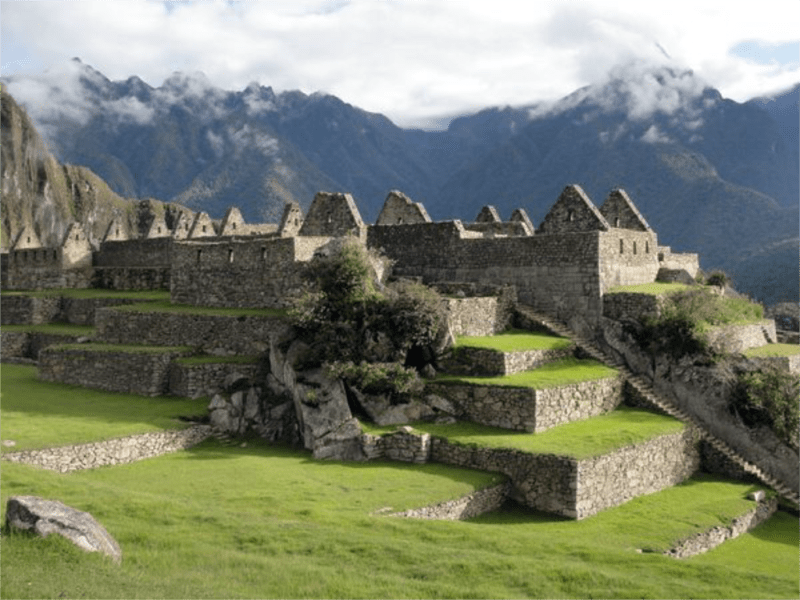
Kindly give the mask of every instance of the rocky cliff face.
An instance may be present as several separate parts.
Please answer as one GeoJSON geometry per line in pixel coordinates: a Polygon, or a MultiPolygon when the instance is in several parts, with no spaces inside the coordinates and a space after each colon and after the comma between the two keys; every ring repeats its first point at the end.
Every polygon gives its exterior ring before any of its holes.
{"type": "Polygon", "coordinates": [[[0,208],[2,220],[2,236],[0,243],[3,249],[9,248],[23,227],[31,226],[45,247],[60,245],[68,226],[76,220],[85,226],[91,243],[96,247],[101,241],[110,222],[115,220],[135,236],[141,222],[147,224],[158,214],[174,212],[182,208],[153,200],[135,201],[124,199],[112,191],[105,182],[88,168],[62,164],[51,154],[26,113],[7,92],[4,86],[0,92],[0,117],[2,181],[0,208]]]}

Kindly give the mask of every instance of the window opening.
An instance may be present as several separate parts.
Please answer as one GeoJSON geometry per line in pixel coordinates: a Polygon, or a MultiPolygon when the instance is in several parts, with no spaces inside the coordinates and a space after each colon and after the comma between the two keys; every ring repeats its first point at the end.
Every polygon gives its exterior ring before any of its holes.
{"type": "Polygon", "coordinates": [[[621,238],[619,241],[619,253],[622,254],[624,253],[624,242],[621,238]]]}

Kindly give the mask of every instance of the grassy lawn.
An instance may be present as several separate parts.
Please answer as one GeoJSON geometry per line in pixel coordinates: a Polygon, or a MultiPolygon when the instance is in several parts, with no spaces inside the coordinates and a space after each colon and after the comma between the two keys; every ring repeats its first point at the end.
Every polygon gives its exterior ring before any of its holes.
{"type": "Polygon", "coordinates": [[[57,383],[43,382],[37,379],[35,366],[4,364],[0,368],[2,379],[2,394],[0,401],[2,412],[2,440],[14,440],[17,444],[10,448],[2,446],[3,451],[13,451],[96,441],[140,433],[185,428],[187,423],[177,420],[178,416],[198,415],[206,412],[208,399],[156,398],[95,390],[57,383]]]}
{"type": "Polygon", "coordinates": [[[513,352],[531,350],[546,350],[566,348],[573,344],[570,340],[558,336],[517,330],[510,330],[493,336],[473,337],[459,337],[455,343],[454,348],[466,347],[491,349],[503,352],[513,352]]]}
{"type": "MultiPolygon", "coordinates": [[[[349,463],[311,460],[308,452],[250,440],[245,447],[223,446],[212,439],[192,449],[136,463],[63,475],[15,463],[2,464],[0,498],[3,514],[8,496],[30,494],[59,500],[93,514],[119,542],[124,553],[121,567],[98,555],[81,552],[57,536],[41,539],[3,531],[0,568],[1,598],[557,598],[798,598],[798,519],[782,513],[759,528],[702,556],[680,561],[647,551],[664,551],[676,541],[715,525],[722,525],[754,504],[744,499],[754,486],[701,475],[679,486],[632,501],[577,523],[512,505],[468,522],[436,522],[372,515],[383,508],[398,511],[455,498],[500,481],[496,475],[444,466],[385,462],[349,463]]],[[[198,401],[144,398],[93,391],[36,381],[33,368],[2,365],[2,434],[24,433],[37,442],[74,443],[85,433],[101,436],[118,427],[132,433],[172,423],[170,414],[156,416],[160,408],[198,401]]],[[[197,407],[188,405],[176,414],[197,413],[197,407]]]]}
{"type": "Polygon", "coordinates": [[[153,313],[159,312],[164,313],[210,316],[254,316],[283,317],[287,315],[287,311],[283,309],[257,308],[228,308],[208,307],[178,304],[173,304],[167,301],[151,302],[118,306],[113,310],[130,312],[153,313]]]}
{"type": "Polygon", "coordinates": [[[383,507],[399,510],[454,498],[492,482],[484,474],[437,465],[313,462],[305,452],[252,443],[246,448],[229,448],[210,441],[195,449],[129,465],[61,475],[14,464],[3,466],[2,506],[9,495],[35,493],[91,512],[121,544],[124,560],[119,568],[100,556],[81,553],[55,536],[43,540],[4,534],[1,572],[3,598],[81,597],[96,598],[479,598],[529,597],[536,598],[797,598],[798,586],[798,520],[785,514],[737,540],[700,557],[680,561],[656,554],[639,554],[636,549],[659,550],[692,533],[721,523],[753,504],[742,499],[751,486],[705,478],[633,501],[578,523],[513,506],[468,522],[435,522],[370,515],[383,507]]]}
{"type": "Polygon", "coordinates": [[[606,291],[605,294],[628,293],[636,293],[654,295],[670,294],[685,291],[690,289],[694,286],[678,283],[660,283],[655,282],[651,283],[619,286],[613,287],[606,291]]]}
{"type": "Polygon", "coordinates": [[[800,345],[794,344],[787,344],[777,343],[775,344],[769,344],[756,348],[752,348],[745,351],[744,354],[749,357],[779,357],[792,356],[800,354],[800,345]]]}
{"type": "Polygon", "coordinates": [[[3,291],[2,294],[12,296],[49,297],[60,297],[82,299],[96,299],[115,298],[133,299],[143,301],[169,301],[170,295],[169,290],[137,290],[133,291],[119,290],[93,289],[71,289],[55,289],[28,291],[3,291]]]}
{"type": "MultiPolygon", "coordinates": [[[[451,424],[415,423],[413,428],[458,444],[495,448],[514,449],[537,454],[551,454],[581,459],[597,456],[663,435],[679,432],[684,428],[682,423],[670,417],[627,407],[620,407],[615,411],[589,419],[566,424],[535,434],[515,431],[467,422],[451,424]]],[[[369,433],[382,434],[394,431],[396,426],[379,427],[362,423],[362,428],[369,433]]]]}
{"type": "Polygon", "coordinates": [[[474,377],[443,375],[436,377],[435,382],[449,384],[495,385],[499,386],[542,389],[601,379],[615,376],[619,373],[615,369],[608,367],[597,361],[584,359],[567,358],[538,367],[534,370],[500,376],[480,377],[474,377]]]}
{"type": "Polygon", "coordinates": [[[73,336],[82,336],[91,337],[95,332],[95,328],[91,326],[77,325],[66,323],[48,323],[50,324],[28,325],[2,325],[3,331],[14,332],[28,332],[54,335],[73,336]]]}

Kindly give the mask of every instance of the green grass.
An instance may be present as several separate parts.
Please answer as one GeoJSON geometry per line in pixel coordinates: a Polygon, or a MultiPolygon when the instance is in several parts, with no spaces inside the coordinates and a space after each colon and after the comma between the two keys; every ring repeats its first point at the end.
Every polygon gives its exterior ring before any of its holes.
{"type": "Polygon", "coordinates": [[[652,283],[631,285],[617,286],[611,288],[605,292],[606,294],[629,293],[636,293],[652,295],[659,295],[676,293],[692,289],[693,286],[677,283],[660,283],[654,282],[652,283]]]}
{"type": "Polygon", "coordinates": [[[493,336],[472,337],[468,336],[460,337],[456,340],[454,348],[468,347],[490,349],[502,352],[513,352],[531,350],[547,350],[567,348],[573,344],[568,339],[553,335],[535,333],[519,330],[510,330],[493,336]]]}
{"type": "Polygon", "coordinates": [[[785,344],[778,343],[774,344],[769,344],[756,348],[747,349],[744,354],[749,357],[783,357],[792,356],[800,354],[800,345],[794,344],[785,344]]]}
{"type": "Polygon", "coordinates": [[[62,476],[15,464],[3,467],[2,505],[9,495],[35,492],[93,513],[124,549],[121,567],[97,555],[83,554],[55,536],[43,540],[8,534],[3,536],[2,596],[8,598],[77,597],[100,598],[499,598],[503,597],[708,598],[796,598],[798,586],[797,519],[783,515],[754,531],[705,555],[681,561],[655,554],[637,554],[637,549],[667,549],[672,541],[718,524],[754,504],[742,499],[751,486],[703,477],[663,492],[646,496],[577,523],[514,506],[469,522],[435,522],[370,515],[384,506],[398,510],[454,498],[491,482],[484,474],[437,465],[313,462],[304,452],[251,443],[247,448],[224,448],[211,441],[191,450],[133,464],[62,476]]]}
{"type": "Polygon", "coordinates": [[[96,342],[89,343],[61,344],[50,347],[58,351],[80,350],[98,352],[118,352],[142,354],[155,354],[181,352],[189,352],[193,350],[190,346],[176,346],[172,347],[145,345],[123,344],[111,344],[96,342]]]}
{"type": "MultiPolygon", "coordinates": [[[[121,544],[124,558],[120,567],[98,555],[83,553],[56,536],[43,539],[3,532],[0,568],[2,598],[403,598],[603,597],[608,598],[796,598],[798,594],[798,519],[783,513],[755,530],[704,555],[681,562],[658,554],[638,554],[637,549],[658,550],[699,531],[723,524],[754,504],[744,499],[753,486],[709,477],[698,477],[672,489],[645,496],[577,523],[515,506],[466,522],[436,522],[371,515],[379,509],[403,510],[455,498],[498,481],[494,475],[433,464],[316,462],[306,452],[249,441],[246,447],[225,447],[211,440],[193,449],[136,463],[63,475],[19,464],[3,463],[0,507],[10,495],[37,494],[91,512],[121,544]]],[[[129,412],[83,401],[87,395],[123,396],[77,389],[37,381],[28,367],[29,383],[21,386],[13,366],[3,365],[2,437],[8,439],[8,407],[27,411],[23,418],[30,430],[71,432],[71,444],[86,419],[98,431],[134,420],[129,412]],[[63,415],[64,422],[53,428],[50,416],[63,415]],[[47,399],[36,398],[52,387],[47,399]]],[[[138,398],[137,402],[153,402],[147,413],[170,400],[138,398]]]]}
{"type": "Polygon", "coordinates": [[[288,312],[284,309],[256,308],[225,308],[197,306],[171,303],[167,300],[147,303],[125,305],[114,307],[114,310],[127,312],[180,314],[210,316],[252,316],[285,317],[288,312]]]}
{"type": "MultiPolygon", "coordinates": [[[[467,422],[460,422],[452,424],[414,423],[414,428],[457,444],[491,448],[513,449],[536,454],[550,454],[580,459],[603,455],[620,448],[640,443],[659,436],[676,433],[683,430],[684,424],[670,417],[628,407],[620,407],[615,411],[589,419],[565,424],[537,434],[515,431],[467,422]]],[[[395,426],[381,427],[361,424],[365,432],[377,434],[384,434],[395,430],[395,426]]]]}
{"type": "Polygon", "coordinates": [[[222,364],[256,364],[261,359],[257,356],[223,356],[201,355],[202,356],[185,357],[177,358],[174,362],[178,364],[187,365],[222,364]]]}
{"type": "Polygon", "coordinates": [[[123,290],[89,289],[71,289],[56,289],[23,291],[15,290],[2,292],[3,295],[16,296],[26,296],[39,298],[48,297],[60,297],[80,299],[100,299],[111,298],[115,299],[119,298],[143,301],[169,301],[170,293],[168,290],[133,290],[129,291],[123,290]]]}
{"type": "Polygon", "coordinates": [[[4,440],[15,440],[16,446],[2,448],[4,452],[96,441],[145,432],[185,428],[187,424],[176,417],[205,414],[208,398],[192,400],[183,398],[155,398],[94,390],[69,385],[38,381],[35,366],[4,364],[0,368],[2,379],[2,393],[0,405],[2,409],[2,436],[4,440]]]}
{"type": "Polygon", "coordinates": [[[601,379],[615,376],[619,373],[615,369],[608,367],[597,361],[584,359],[568,358],[552,362],[532,370],[508,375],[484,377],[441,375],[436,377],[435,382],[449,384],[492,385],[510,387],[542,389],[601,379]]]}
{"type": "Polygon", "coordinates": [[[67,336],[82,336],[89,337],[93,336],[95,332],[95,328],[91,326],[77,325],[66,323],[48,323],[50,324],[28,325],[2,325],[3,331],[12,332],[25,332],[67,336]]]}

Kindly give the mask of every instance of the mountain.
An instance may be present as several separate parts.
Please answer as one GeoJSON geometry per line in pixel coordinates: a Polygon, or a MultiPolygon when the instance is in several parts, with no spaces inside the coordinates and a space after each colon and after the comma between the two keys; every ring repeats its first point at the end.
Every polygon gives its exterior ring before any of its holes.
{"type": "Polygon", "coordinates": [[[137,201],[125,199],[113,192],[103,180],[88,168],[60,163],[50,152],[28,116],[3,86],[0,90],[0,128],[2,132],[0,148],[0,163],[2,167],[2,201],[0,205],[0,215],[2,219],[2,248],[8,249],[24,226],[31,226],[45,246],[60,246],[68,226],[75,221],[83,222],[91,242],[96,245],[101,241],[110,222],[114,219],[129,231],[135,231],[140,222],[150,222],[155,214],[175,213],[184,207],[168,205],[152,199],[137,201]]]}
{"type": "Polygon", "coordinates": [[[324,93],[281,92],[254,82],[240,92],[216,89],[202,74],[175,74],[155,89],[136,77],[114,82],[77,59],[38,79],[9,78],[4,81],[29,110],[59,159],[93,168],[119,195],[172,200],[219,218],[228,206],[238,205],[248,221],[276,220],[285,200],[296,200],[305,209],[318,189],[352,192],[366,221],[376,219],[388,190],[398,188],[425,205],[432,217],[471,220],[484,204],[494,204],[506,219],[513,208],[524,207],[537,224],[567,183],[579,183],[599,205],[612,187],[625,187],[662,240],[677,251],[699,251],[704,269],[725,268],[745,292],[769,301],[798,299],[797,252],[791,262],[787,248],[798,247],[798,90],[741,104],[724,98],[689,71],[629,65],[613,73],[606,82],[584,88],[555,103],[488,109],[453,120],[445,131],[403,130],[381,115],[367,112],[324,93]],[[751,270],[771,258],[777,261],[763,278],[751,270]]]}

